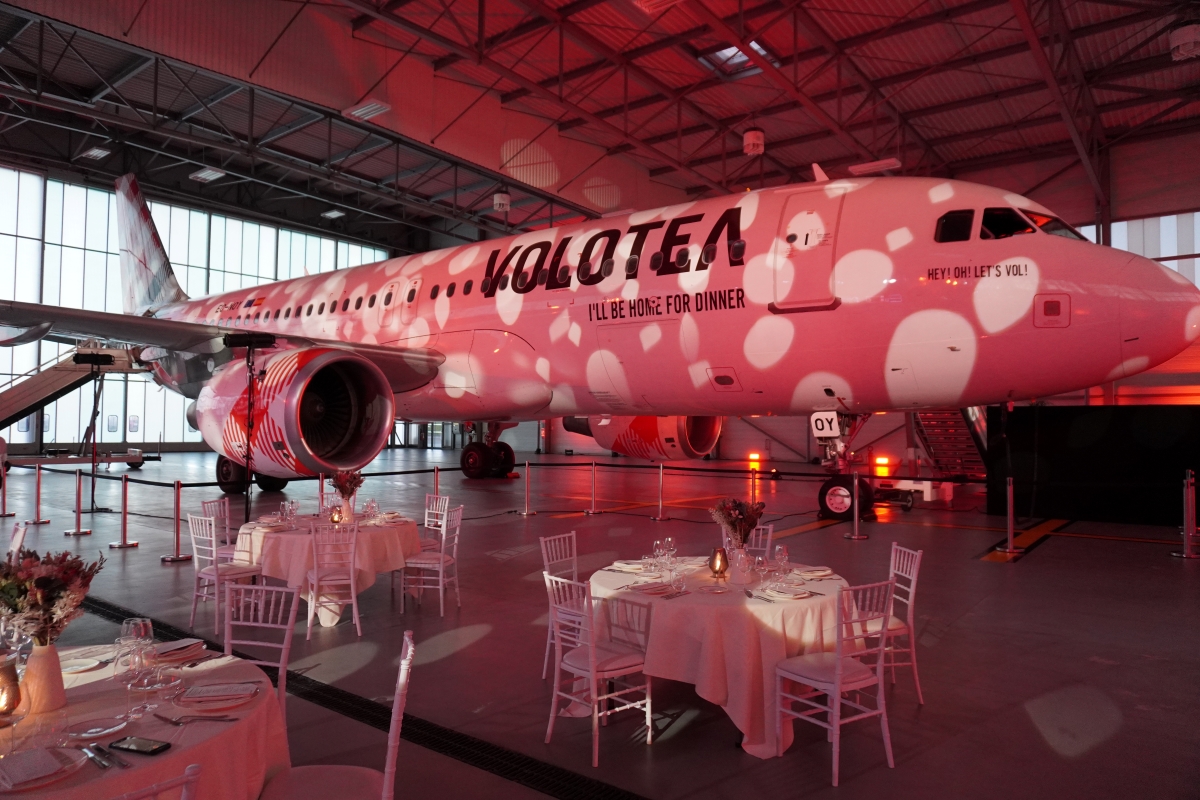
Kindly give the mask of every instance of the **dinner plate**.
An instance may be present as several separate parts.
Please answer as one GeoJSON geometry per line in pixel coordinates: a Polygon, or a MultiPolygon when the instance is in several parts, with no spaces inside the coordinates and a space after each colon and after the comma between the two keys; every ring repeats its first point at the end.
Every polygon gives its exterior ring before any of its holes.
{"type": "Polygon", "coordinates": [[[806,590],[788,591],[782,591],[774,589],[768,589],[763,592],[765,595],[774,599],[788,599],[795,600],[808,598],[813,596],[812,593],[806,590]]]}
{"type": "Polygon", "coordinates": [[[726,593],[730,590],[727,587],[715,585],[706,585],[698,587],[700,592],[712,594],[721,594],[726,593]]]}
{"type": "Polygon", "coordinates": [[[612,568],[629,572],[638,572],[642,570],[642,565],[641,561],[629,561],[617,560],[611,566],[612,568]]]}
{"type": "Polygon", "coordinates": [[[661,579],[662,575],[661,572],[654,571],[652,572],[643,572],[637,575],[637,579],[648,581],[661,579]]]}
{"type": "Polygon", "coordinates": [[[803,578],[810,578],[814,579],[819,578],[829,577],[833,575],[832,569],[827,567],[817,567],[813,568],[793,569],[794,573],[799,575],[803,578]]]}
{"type": "Polygon", "coordinates": [[[47,776],[22,783],[4,792],[6,794],[22,792],[43,787],[57,782],[79,770],[86,763],[87,758],[81,751],[71,748],[48,748],[48,751],[54,755],[64,765],[62,769],[47,776]]]}
{"type": "Polygon", "coordinates": [[[90,658],[75,658],[61,661],[60,666],[62,674],[71,675],[81,673],[94,669],[100,665],[99,660],[90,658]]]}
{"type": "Polygon", "coordinates": [[[115,717],[106,717],[77,722],[67,727],[66,732],[69,737],[83,739],[93,739],[107,736],[123,729],[128,724],[128,720],[115,717]]]}
{"type": "Polygon", "coordinates": [[[202,712],[226,710],[242,706],[255,699],[261,691],[261,687],[257,687],[253,693],[242,697],[230,698],[215,698],[211,700],[184,700],[181,695],[171,702],[178,707],[202,712]]]}

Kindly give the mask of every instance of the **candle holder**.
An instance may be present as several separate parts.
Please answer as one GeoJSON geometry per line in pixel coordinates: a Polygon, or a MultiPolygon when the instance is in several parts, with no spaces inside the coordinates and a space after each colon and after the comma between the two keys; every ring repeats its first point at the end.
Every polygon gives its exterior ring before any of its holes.
{"type": "Polygon", "coordinates": [[[718,581],[725,580],[729,565],[729,561],[727,552],[724,547],[718,547],[713,550],[708,563],[709,568],[713,575],[718,581]]]}

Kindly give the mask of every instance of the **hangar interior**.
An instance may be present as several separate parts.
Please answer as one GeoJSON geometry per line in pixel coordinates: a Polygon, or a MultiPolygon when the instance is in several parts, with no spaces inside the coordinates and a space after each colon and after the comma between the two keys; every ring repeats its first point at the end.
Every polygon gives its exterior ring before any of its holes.
{"type": "MultiPolygon", "coordinates": [[[[0,300],[117,313],[123,311],[115,179],[135,175],[183,292],[194,298],[562,226],[711,198],[847,176],[917,176],[982,183],[1045,205],[1088,240],[1156,261],[1194,285],[1200,239],[1200,6],[1187,0],[227,0],[188,4],[151,0],[24,0],[0,3],[0,300]]],[[[780,536],[807,564],[834,563],[855,583],[882,578],[891,540],[924,552],[927,566],[915,646],[927,664],[926,702],[917,704],[903,672],[890,697],[896,766],[889,770],[870,720],[843,745],[841,793],[907,796],[1192,796],[1200,766],[1190,719],[1198,707],[1186,610],[1200,581],[1192,559],[1172,559],[1195,532],[1194,468],[1200,353],[1194,345],[1162,364],[1072,392],[1000,406],[875,412],[858,428],[848,463],[880,493],[867,541],[847,538],[850,523],[817,515],[822,449],[807,415],[728,415],[710,452],[656,472],[555,416],[502,431],[518,465],[514,481],[467,481],[457,470],[472,433],[461,422],[399,419],[369,474],[439,469],[440,473],[369,477],[364,490],[413,518],[437,483],[464,505],[462,606],[436,616],[428,602],[402,616],[383,579],[362,594],[364,636],[345,618],[295,646],[293,668],[309,682],[287,699],[291,763],[380,765],[386,747],[374,707],[390,703],[403,630],[415,629],[418,652],[408,710],[417,728],[401,742],[396,790],[427,797],[725,797],[756,793],[831,794],[823,735],[798,735],[789,759],[747,756],[721,704],[679,681],[663,681],[656,744],[645,749],[628,714],[603,729],[601,767],[589,766],[587,720],[563,720],[552,746],[541,742],[550,691],[537,677],[547,623],[538,538],[578,530],[582,573],[640,556],[666,534],[694,557],[710,553],[709,506],[725,494],[762,499],[780,536]],[[1025,552],[996,558],[1008,515],[1025,552]],[[1013,502],[1004,497],[1007,476],[1019,483],[1013,502]]],[[[0,347],[0,432],[11,464],[3,501],[19,520],[53,516],[54,526],[31,527],[26,547],[64,547],[58,526],[76,511],[73,476],[26,469],[96,453],[117,454],[101,471],[164,483],[210,483],[217,458],[187,414],[189,399],[161,387],[137,358],[95,371],[70,366],[77,343],[48,337],[0,347]]],[[[97,479],[87,508],[97,541],[128,526],[143,547],[113,552],[92,593],[101,601],[62,638],[65,647],[115,639],[114,607],[186,632],[193,567],[158,563],[183,523],[216,488],[188,489],[174,507],[169,488],[134,486],[135,519],[92,511],[121,508],[119,486],[97,479]]],[[[246,514],[275,511],[280,495],[254,489],[246,514]]],[[[283,498],[315,503],[313,483],[293,482],[283,498]]],[[[81,555],[97,548],[82,536],[64,544],[81,555]]]]}

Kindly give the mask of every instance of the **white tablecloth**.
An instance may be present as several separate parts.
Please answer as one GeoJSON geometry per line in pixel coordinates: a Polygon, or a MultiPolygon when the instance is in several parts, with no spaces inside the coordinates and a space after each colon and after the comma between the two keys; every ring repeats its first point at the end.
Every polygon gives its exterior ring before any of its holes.
{"type": "MultiPolygon", "coordinates": [[[[826,594],[802,600],[781,600],[771,603],[746,597],[741,586],[731,586],[726,594],[707,594],[699,591],[699,586],[716,584],[706,567],[687,576],[687,586],[692,593],[668,600],[618,588],[633,583],[633,575],[604,571],[595,572],[590,581],[595,598],[616,596],[650,603],[650,626],[646,645],[645,674],[693,684],[699,696],[723,707],[744,736],[743,749],[761,758],[775,757],[775,667],[783,659],[812,652],[831,651],[835,648],[836,600],[837,586],[847,584],[840,578],[807,584],[809,588],[826,594]]],[[[790,719],[783,726],[784,750],[792,743],[790,719]]]]}
{"type": "MultiPolygon", "coordinates": [[[[103,771],[89,761],[68,777],[43,788],[4,796],[61,800],[102,800],[182,775],[190,763],[202,766],[198,797],[234,800],[255,800],[271,777],[290,766],[287,736],[274,688],[261,669],[232,657],[216,659],[184,671],[185,685],[259,680],[264,688],[248,704],[221,712],[241,719],[236,722],[191,724],[181,727],[171,726],[149,714],[99,741],[104,745],[128,735],[172,742],[169,750],[154,756],[117,752],[134,767],[126,770],[115,766],[103,771]]],[[[128,708],[126,687],[111,680],[114,668],[110,665],[84,673],[64,676],[68,704],[64,709],[71,723],[119,715],[128,708]]],[[[60,659],[89,655],[99,658],[107,658],[111,648],[83,647],[60,650],[60,659]]],[[[169,717],[198,712],[153,699],[160,704],[157,712],[169,717]]],[[[24,719],[16,729],[18,740],[36,727],[36,715],[24,719]]],[[[178,792],[164,795],[164,800],[178,796],[178,792]]]]}
{"type": "MultiPolygon", "coordinates": [[[[237,540],[235,562],[260,565],[265,576],[284,580],[288,586],[305,588],[307,572],[314,567],[310,521],[311,517],[299,517],[300,528],[282,531],[263,531],[255,521],[241,526],[237,540]]],[[[356,595],[375,584],[377,574],[405,568],[406,558],[421,552],[416,522],[401,518],[384,524],[370,524],[360,520],[356,548],[356,595]]],[[[323,605],[318,614],[322,625],[328,627],[336,625],[341,613],[323,605]]]]}

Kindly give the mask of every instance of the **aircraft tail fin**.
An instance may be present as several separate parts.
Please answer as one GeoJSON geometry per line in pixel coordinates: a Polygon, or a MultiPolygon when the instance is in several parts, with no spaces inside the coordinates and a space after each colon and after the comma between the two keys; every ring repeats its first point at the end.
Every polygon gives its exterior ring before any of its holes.
{"type": "Polygon", "coordinates": [[[117,199],[116,208],[119,238],[123,307],[124,313],[142,315],[169,304],[188,300],[178,283],[137,181],[131,173],[117,179],[115,183],[117,199]]]}

